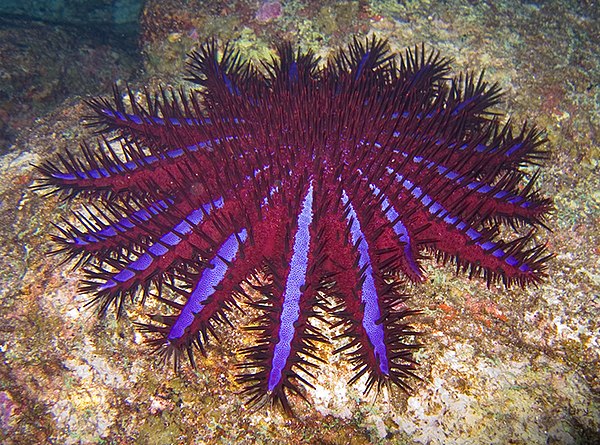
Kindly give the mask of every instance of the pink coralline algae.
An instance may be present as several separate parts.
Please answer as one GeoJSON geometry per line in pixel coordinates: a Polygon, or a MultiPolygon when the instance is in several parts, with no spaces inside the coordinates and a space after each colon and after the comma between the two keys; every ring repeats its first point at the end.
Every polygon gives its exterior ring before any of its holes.
{"type": "Polygon", "coordinates": [[[282,7],[280,1],[268,1],[261,4],[256,14],[255,18],[260,22],[267,22],[273,19],[280,17],[282,14],[282,7]]]}

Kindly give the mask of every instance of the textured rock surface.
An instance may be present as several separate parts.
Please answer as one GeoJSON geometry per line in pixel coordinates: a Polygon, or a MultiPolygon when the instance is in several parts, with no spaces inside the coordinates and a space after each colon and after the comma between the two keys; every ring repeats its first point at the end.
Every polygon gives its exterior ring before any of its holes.
{"type": "Polygon", "coordinates": [[[428,266],[429,283],[413,289],[412,306],[425,309],[418,326],[426,333],[426,348],[419,354],[421,382],[415,382],[413,395],[383,392],[377,400],[362,396],[360,386],[346,387],[351,372],[341,359],[324,366],[316,389],[307,395],[315,407],[300,407],[298,419],[289,420],[267,410],[251,412],[244,408],[233,378],[239,358],[232,352],[251,341],[235,330],[213,346],[197,370],[186,369],[178,376],[156,364],[131,324],[153,308],[132,307],[127,318],[98,320],[83,305],[86,299],[75,292],[79,275],[47,255],[50,222],[69,215],[69,207],[53,198],[45,198],[28,189],[34,173],[30,165],[93,136],[80,123],[86,107],[76,98],[22,133],[13,151],[0,159],[0,268],[2,278],[0,288],[0,442],[5,443],[128,444],[211,443],[294,443],[547,444],[594,443],[600,429],[600,340],[599,336],[600,292],[600,152],[600,74],[598,18],[594,9],[562,3],[517,5],[509,2],[482,4],[453,0],[438,6],[437,2],[330,2],[316,8],[316,2],[282,2],[282,14],[263,24],[255,20],[259,2],[183,2],[173,1],[148,4],[144,15],[153,19],[143,35],[149,73],[163,75],[163,81],[177,85],[181,78],[164,76],[182,67],[184,52],[212,29],[202,24],[219,22],[221,38],[229,36],[249,55],[265,53],[272,38],[289,37],[324,53],[346,39],[348,31],[374,31],[399,48],[424,41],[455,59],[455,69],[485,69],[489,80],[498,81],[507,93],[508,110],[518,120],[528,119],[547,129],[552,156],[542,171],[542,193],[554,197],[556,210],[547,223],[554,231],[546,236],[556,258],[549,264],[549,278],[538,288],[506,290],[455,277],[451,268],[428,266]],[[345,27],[336,27],[336,17],[345,17],[345,27]]]}

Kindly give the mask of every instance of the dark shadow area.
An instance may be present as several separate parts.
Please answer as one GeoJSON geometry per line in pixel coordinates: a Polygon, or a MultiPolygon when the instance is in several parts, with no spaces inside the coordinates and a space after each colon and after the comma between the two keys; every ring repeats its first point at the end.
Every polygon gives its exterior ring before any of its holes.
{"type": "Polygon", "coordinates": [[[100,94],[109,90],[115,80],[131,80],[140,68],[139,33],[138,24],[107,24],[93,23],[88,25],[31,20],[19,15],[2,15],[0,19],[0,154],[7,153],[20,132],[31,125],[36,118],[51,111],[69,97],[100,94]]]}

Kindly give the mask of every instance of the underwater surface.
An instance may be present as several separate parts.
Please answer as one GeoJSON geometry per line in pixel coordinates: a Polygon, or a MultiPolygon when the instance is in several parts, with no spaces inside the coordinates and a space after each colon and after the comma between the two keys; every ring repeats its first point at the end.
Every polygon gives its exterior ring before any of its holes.
{"type": "Polygon", "coordinates": [[[594,444],[600,440],[600,26],[600,8],[595,2],[347,1],[243,1],[157,0],[143,2],[86,2],[85,12],[78,2],[19,2],[11,13],[8,1],[0,7],[0,330],[0,443],[121,444],[303,443],[326,444],[594,444]],[[245,58],[269,60],[277,43],[286,40],[326,60],[337,48],[351,44],[353,35],[386,38],[394,52],[423,43],[451,60],[452,73],[485,71],[485,81],[498,84],[504,94],[497,110],[508,115],[517,130],[524,121],[544,131],[549,158],[525,169],[528,177],[539,171],[536,183],[540,196],[551,198],[554,207],[535,234],[535,244],[544,244],[554,256],[546,262],[545,277],[535,285],[509,287],[456,273],[456,266],[429,259],[421,261],[427,281],[407,286],[408,307],[422,312],[410,320],[423,347],[413,354],[417,364],[408,394],[393,385],[364,395],[367,379],[348,385],[355,373],[344,355],[331,353],[344,343],[326,328],[321,330],[330,342],[317,345],[312,353],[324,360],[304,394],[308,402],[290,395],[295,417],[286,416],[279,409],[249,407],[237,377],[244,355],[239,352],[255,343],[254,333],[242,330],[257,316],[252,308],[227,314],[234,327],[218,325],[219,340],[209,338],[205,358],[196,350],[196,369],[183,360],[179,373],[162,364],[136,323],[151,323],[150,315],[164,312],[164,305],[151,298],[142,304],[128,304],[118,320],[113,310],[101,319],[78,287],[86,274],[60,256],[48,255],[63,219],[78,224],[72,212],[82,210],[83,199],[64,199],[31,188],[42,176],[33,166],[56,161],[66,148],[76,153],[82,141],[95,146],[95,128],[85,125],[92,111],[84,100],[99,96],[112,100],[112,83],[141,100],[145,87],[154,92],[162,85],[188,89],[196,87],[186,79],[186,55],[211,37],[230,42],[245,58]]]}

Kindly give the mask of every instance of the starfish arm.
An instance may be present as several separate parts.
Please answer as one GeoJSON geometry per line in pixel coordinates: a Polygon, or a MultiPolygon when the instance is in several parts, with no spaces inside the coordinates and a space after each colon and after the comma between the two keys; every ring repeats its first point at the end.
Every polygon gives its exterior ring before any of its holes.
{"type": "Polygon", "coordinates": [[[302,196],[289,202],[288,207],[295,216],[292,223],[285,224],[279,223],[279,227],[284,229],[276,250],[264,252],[269,256],[265,259],[271,282],[264,293],[264,299],[254,304],[262,313],[255,326],[249,328],[258,331],[259,339],[256,345],[243,351],[249,361],[241,368],[253,370],[239,375],[238,381],[245,384],[250,404],[261,404],[268,400],[281,406],[286,412],[291,413],[291,408],[287,398],[289,392],[303,396],[300,385],[313,386],[305,377],[313,377],[308,368],[314,367],[314,361],[322,361],[312,353],[315,342],[325,341],[310,320],[320,317],[316,309],[319,305],[320,278],[317,271],[323,260],[321,239],[317,237],[320,213],[315,207],[313,183],[303,187],[300,181],[302,196]],[[278,252],[284,252],[283,257],[273,256],[278,252]]]}
{"type": "Polygon", "coordinates": [[[383,174],[387,177],[394,176],[395,171],[402,171],[403,184],[419,184],[420,188],[430,199],[443,205],[448,213],[460,216],[467,221],[476,218],[480,220],[491,220],[500,219],[507,222],[520,221],[531,224],[539,222],[548,211],[550,206],[549,200],[539,198],[536,192],[532,190],[536,179],[536,175],[523,187],[519,187],[522,182],[523,174],[516,172],[507,173],[499,178],[493,178],[489,181],[477,179],[470,173],[460,173],[458,166],[450,166],[437,162],[427,160],[420,156],[406,159],[400,163],[395,163],[395,168],[388,166],[383,174]]]}
{"type": "Polygon", "coordinates": [[[398,287],[385,281],[384,275],[391,267],[385,256],[375,251],[388,240],[382,231],[374,230],[378,218],[384,218],[383,211],[374,205],[366,205],[370,198],[343,191],[341,198],[344,207],[329,215],[325,235],[327,240],[326,251],[329,258],[327,272],[335,282],[334,289],[341,303],[330,311],[341,320],[334,326],[341,326],[343,330],[342,337],[349,341],[335,352],[349,351],[350,359],[356,373],[349,383],[353,383],[367,374],[366,391],[387,381],[392,381],[406,389],[406,385],[401,384],[402,377],[412,373],[414,362],[411,351],[416,346],[405,342],[408,336],[417,334],[409,325],[400,321],[414,313],[401,304],[405,299],[398,291],[398,287]]]}
{"type": "Polygon", "coordinates": [[[464,153],[470,158],[470,162],[466,163],[465,167],[474,167],[486,174],[494,173],[501,174],[507,171],[514,171],[525,165],[539,165],[542,160],[548,159],[548,152],[543,148],[547,140],[540,130],[533,126],[524,123],[519,131],[515,134],[510,120],[501,126],[497,121],[490,123],[487,131],[476,141],[461,145],[457,157],[464,153]]]}
{"type": "Polygon", "coordinates": [[[87,116],[87,124],[97,127],[97,133],[108,133],[116,131],[127,140],[134,140],[143,143],[150,148],[160,151],[174,144],[186,146],[198,144],[209,144],[207,134],[211,126],[211,121],[203,110],[197,91],[187,94],[182,90],[176,91],[172,89],[166,90],[162,88],[153,96],[145,89],[145,99],[139,99],[128,86],[124,95],[115,84],[113,88],[113,96],[112,100],[105,98],[94,98],[87,101],[94,114],[87,116]]]}
{"type": "Polygon", "coordinates": [[[218,324],[230,324],[226,315],[237,305],[237,297],[241,295],[248,297],[240,283],[254,270],[255,265],[247,256],[249,250],[248,231],[243,228],[238,231],[230,234],[216,250],[212,258],[207,261],[205,267],[198,273],[192,273],[185,269],[178,271],[176,280],[189,283],[189,291],[181,290],[173,286],[183,298],[183,303],[161,297],[162,301],[176,310],[176,315],[151,317],[155,323],[141,325],[143,331],[155,334],[150,343],[155,347],[155,351],[162,356],[164,361],[173,360],[174,368],[179,369],[182,356],[186,354],[191,364],[195,366],[193,350],[196,346],[204,355],[209,332],[213,337],[218,338],[215,328],[218,324]]]}
{"type": "Polygon", "coordinates": [[[37,167],[46,176],[38,188],[50,188],[70,196],[83,192],[96,195],[115,193],[134,192],[141,194],[151,193],[157,195],[162,190],[174,189],[183,182],[202,181],[209,184],[215,184],[215,160],[208,156],[204,150],[197,147],[187,147],[170,150],[159,156],[149,155],[135,143],[122,142],[119,151],[124,154],[118,154],[112,144],[105,140],[94,150],[87,146],[80,148],[85,162],[75,158],[68,150],[64,156],[59,156],[62,166],[48,162],[37,167]]]}
{"type": "MultiPolygon", "coordinates": [[[[450,216],[442,217],[437,216],[424,233],[433,240],[431,249],[437,252],[438,259],[443,262],[452,261],[457,265],[457,272],[465,272],[471,276],[483,276],[489,285],[497,281],[501,281],[508,287],[514,284],[524,286],[528,284],[538,282],[544,274],[545,264],[549,257],[543,245],[532,245],[532,233],[515,239],[511,241],[505,241],[494,237],[492,233],[474,229],[459,218],[450,216]]],[[[417,213],[417,219],[431,219],[431,212],[421,208],[417,213]]]]}
{"type": "Polygon", "coordinates": [[[84,207],[86,211],[73,213],[83,228],[67,221],[63,222],[69,228],[61,230],[62,236],[54,236],[54,240],[59,246],[57,252],[66,252],[70,258],[85,257],[84,264],[88,259],[115,252],[119,257],[123,256],[125,251],[140,248],[145,239],[157,237],[166,225],[170,223],[170,218],[166,215],[168,210],[175,202],[171,199],[147,202],[130,200],[120,203],[115,202],[105,203],[101,208],[93,203],[84,207]]]}

